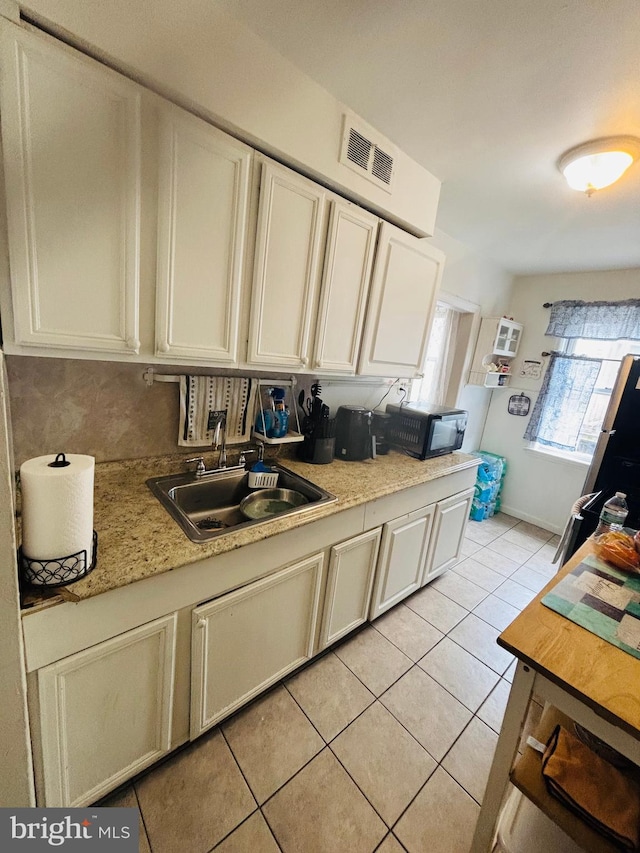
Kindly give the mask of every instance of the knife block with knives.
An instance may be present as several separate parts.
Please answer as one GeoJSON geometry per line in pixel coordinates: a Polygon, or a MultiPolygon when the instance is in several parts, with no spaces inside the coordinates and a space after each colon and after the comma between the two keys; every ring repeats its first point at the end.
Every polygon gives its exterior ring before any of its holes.
{"type": "Polygon", "coordinates": [[[298,449],[298,455],[301,460],[315,464],[327,464],[333,462],[335,445],[335,418],[330,418],[330,409],[319,396],[322,390],[321,385],[317,381],[311,386],[310,397],[306,397],[304,389],[300,393],[298,397],[298,404],[304,414],[302,422],[302,431],[304,438],[298,449]]]}

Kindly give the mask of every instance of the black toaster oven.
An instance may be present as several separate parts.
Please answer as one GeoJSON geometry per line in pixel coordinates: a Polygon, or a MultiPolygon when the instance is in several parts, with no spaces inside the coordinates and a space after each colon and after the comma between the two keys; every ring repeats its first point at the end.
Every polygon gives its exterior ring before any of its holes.
{"type": "Polygon", "coordinates": [[[449,453],[461,448],[469,414],[465,411],[419,402],[400,404],[387,404],[386,411],[392,416],[387,428],[388,432],[388,440],[391,445],[421,460],[449,453]]]}

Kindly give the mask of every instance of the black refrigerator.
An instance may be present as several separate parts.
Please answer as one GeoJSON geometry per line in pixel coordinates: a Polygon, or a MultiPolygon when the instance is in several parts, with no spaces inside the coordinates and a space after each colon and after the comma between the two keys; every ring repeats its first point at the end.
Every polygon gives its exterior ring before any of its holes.
{"type": "Polygon", "coordinates": [[[629,512],[625,526],[640,529],[640,356],[627,355],[623,358],[603,423],[592,461],[581,494],[599,492],[598,496],[579,512],[581,520],[576,527],[567,558],[596,530],[600,512],[604,503],[618,491],[626,493],[629,512]]]}

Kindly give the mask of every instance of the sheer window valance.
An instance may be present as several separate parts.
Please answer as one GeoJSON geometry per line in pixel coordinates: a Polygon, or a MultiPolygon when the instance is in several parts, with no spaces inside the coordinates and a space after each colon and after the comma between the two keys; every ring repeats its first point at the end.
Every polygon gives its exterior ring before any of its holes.
{"type": "Polygon", "coordinates": [[[564,451],[575,451],[582,424],[602,363],[600,359],[569,355],[552,351],[548,368],[545,374],[540,392],[524,435],[525,439],[564,451]]]}
{"type": "Polygon", "coordinates": [[[562,301],[553,303],[548,327],[545,334],[566,339],[583,338],[597,340],[640,340],[640,298],[614,302],[605,301],[587,302],[579,300],[562,301]]]}

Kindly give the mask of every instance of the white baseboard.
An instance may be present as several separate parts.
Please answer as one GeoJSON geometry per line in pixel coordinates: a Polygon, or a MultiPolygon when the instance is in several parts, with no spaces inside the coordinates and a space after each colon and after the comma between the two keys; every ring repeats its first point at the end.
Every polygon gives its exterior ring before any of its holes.
{"type": "Polygon", "coordinates": [[[562,534],[565,525],[559,527],[545,519],[541,519],[523,512],[521,510],[502,504],[500,508],[500,511],[519,519],[538,526],[555,534],[562,534]]]}

